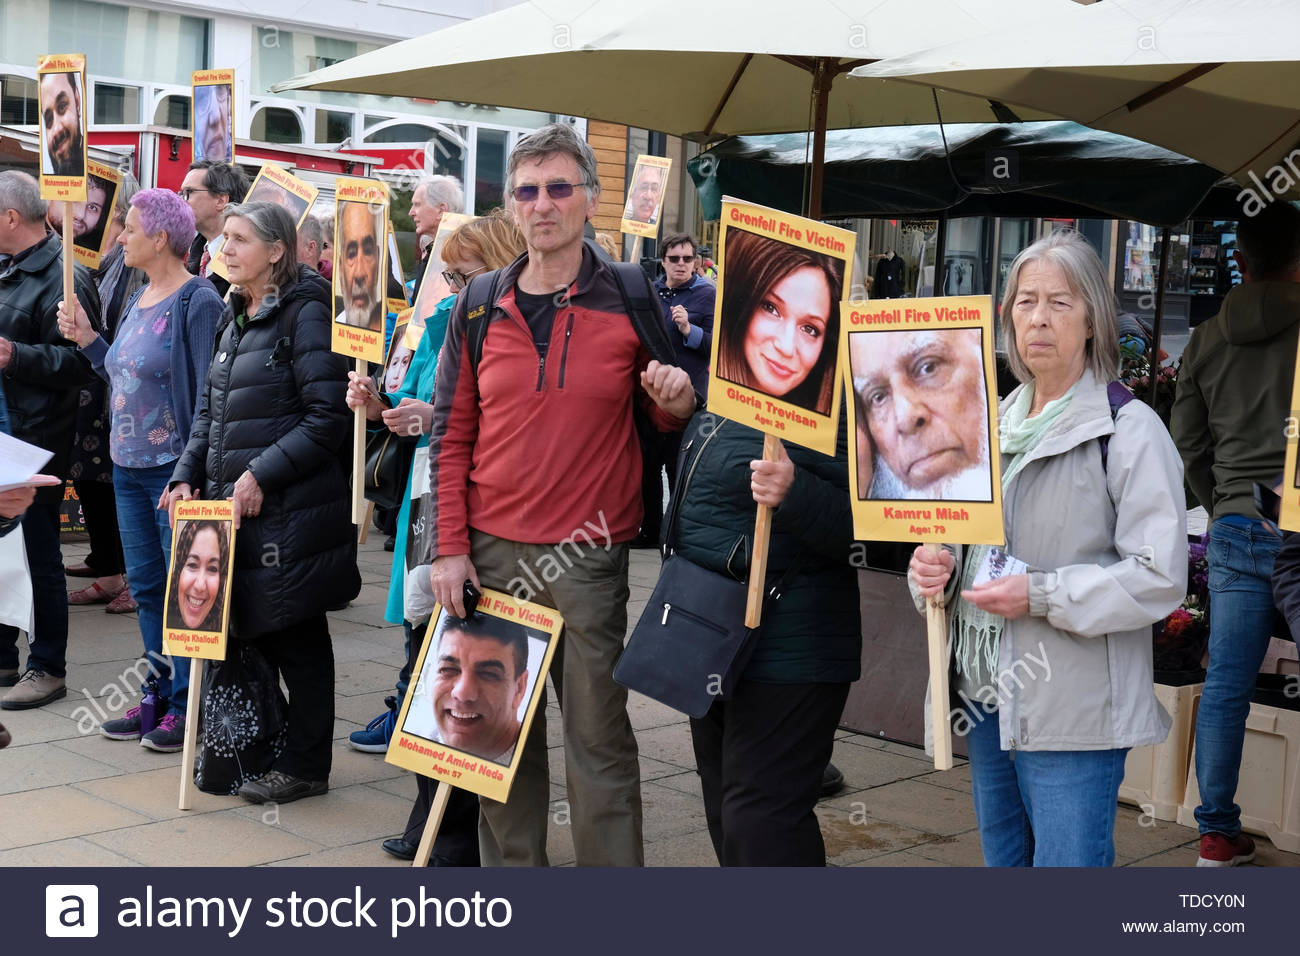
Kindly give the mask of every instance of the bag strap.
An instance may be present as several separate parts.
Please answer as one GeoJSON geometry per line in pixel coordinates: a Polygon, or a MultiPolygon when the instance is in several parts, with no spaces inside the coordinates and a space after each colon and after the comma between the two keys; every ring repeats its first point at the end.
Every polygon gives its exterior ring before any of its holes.
{"type": "MultiPolygon", "coordinates": [[[[661,557],[665,559],[675,551],[675,535],[681,502],[689,489],[690,479],[693,474],[693,467],[684,471],[682,467],[686,458],[685,453],[679,462],[678,473],[682,480],[670,499],[669,511],[665,519],[666,529],[664,533],[664,542],[661,548],[661,557]]],[[[777,582],[768,589],[764,600],[779,600],[782,595],[802,567],[811,550],[805,546],[796,553],[795,557],[777,582]]],[[[727,420],[719,419],[712,432],[701,442],[693,460],[697,462],[708,442],[723,428],[727,420]]]]}
{"type": "MultiPolygon", "coordinates": [[[[1107,398],[1112,422],[1116,422],[1118,413],[1121,408],[1130,402],[1136,400],[1136,396],[1125,386],[1120,381],[1110,381],[1107,386],[1107,398]]],[[[1108,451],[1111,435],[1103,435],[1098,439],[1100,448],[1104,473],[1108,469],[1108,451]]]]}
{"type": "Polygon", "coordinates": [[[466,334],[469,340],[471,367],[476,377],[491,319],[491,312],[498,298],[501,270],[494,270],[472,278],[461,294],[465,295],[468,325],[466,334]]]}

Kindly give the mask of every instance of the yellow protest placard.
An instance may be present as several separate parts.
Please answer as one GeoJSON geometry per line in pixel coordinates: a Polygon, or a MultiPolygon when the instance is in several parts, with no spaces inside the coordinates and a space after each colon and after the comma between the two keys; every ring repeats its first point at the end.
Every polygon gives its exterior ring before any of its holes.
{"type": "MultiPolygon", "coordinates": [[[[92,269],[97,268],[105,255],[110,251],[109,231],[117,196],[122,180],[120,170],[88,159],[87,164],[86,200],[72,203],[71,210],[73,230],[73,253],[75,260],[92,269]]],[[[62,232],[65,207],[63,203],[49,203],[48,219],[56,232],[62,232]]]]}
{"type": "Polygon", "coordinates": [[[847,409],[850,432],[850,486],[855,538],[869,540],[998,544],[1004,543],[997,431],[997,400],[994,368],[993,307],[989,296],[854,301],[842,304],[840,351],[850,398],[847,409]]]}
{"type": "Polygon", "coordinates": [[[354,178],[338,178],[336,186],[336,215],[333,280],[336,313],[333,325],[333,351],[368,362],[381,363],[384,359],[384,340],[386,265],[386,228],[389,199],[386,184],[377,180],[354,178]]]}
{"type": "Polygon", "coordinates": [[[484,588],[477,609],[462,620],[440,605],[435,606],[386,757],[389,763],[500,802],[506,801],[522,756],[522,745],[534,718],[563,624],[558,611],[541,605],[521,602],[509,594],[484,588]]]}
{"type": "Polygon", "coordinates": [[[841,389],[839,351],[840,303],[848,286],[856,239],[852,232],[760,206],[724,198],[708,403],[709,411],[741,422],[770,435],[834,455],[841,389]]]}
{"type": "Polygon", "coordinates": [[[192,500],[177,502],[172,540],[173,544],[164,607],[163,647],[169,655],[212,660],[224,660],[226,655],[235,538],[233,502],[192,500]]]}
{"type": "Polygon", "coordinates": [[[234,131],[235,73],[234,69],[213,69],[192,72],[192,94],[191,127],[194,162],[209,160],[214,162],[233,163],[235,155],[234,131]]]}
{"type": "Polygon", "coordinates": [[[660,214],[672,164],[671,158],[648,155],[639,155],[636,160],[630,186],[628,190],[620,228],[623,233],[652,238],[658,234],[660,214]]]}
{"type": "MultiPolygon", "coordinates": [[[[1290,531],[1300,531],[1300,458],[1297,454],[1297,440],[1300,435],[1300,412],[1293,411],[1300,408],[1300,367],[1298,365],[1292,393],[1291,406],[1293,410],[1285,425],[1286,453],[1281,493],[1280,515],[1278,523],[1280,528],[1290,531]]],[[[1300,347],[1296,354],[1300,358],[1300,347]]]]}
{"type": "Polygon", "coordinates": [[[40,129],[40,194],[43,199],[67,202],[86,202],[88,116],[86,90],[86,58],[84,54],[50,54],[38,57],[38,74],[40,129]]]}

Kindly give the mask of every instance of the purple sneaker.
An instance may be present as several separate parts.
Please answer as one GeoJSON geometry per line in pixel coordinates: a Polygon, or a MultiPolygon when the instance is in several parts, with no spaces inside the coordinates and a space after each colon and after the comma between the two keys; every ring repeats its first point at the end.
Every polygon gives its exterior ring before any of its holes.
{"type": "Polygon", "coordinates": [[[185,735],[185,717],[172,713],[168,713],[162,717],[158,725],[154,730],[140,738],[141,746],[163,753],[173,753],[183,750],[185,735]]]}

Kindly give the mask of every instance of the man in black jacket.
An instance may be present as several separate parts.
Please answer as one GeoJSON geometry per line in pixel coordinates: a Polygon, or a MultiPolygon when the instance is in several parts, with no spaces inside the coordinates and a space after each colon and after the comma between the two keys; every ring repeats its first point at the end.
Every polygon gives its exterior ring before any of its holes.
{"type": "MultiPolygon", "coordinates": [[[[57,309],[62,297],[62,248],[59,240],[45,225],[47,207],[35,179],[17,171],[0,171],[0,366],[14,436],[54,453],[45,472],[67,478],[80,388],[94,376],[89,362],[57,330],[57,309]]],[[[59,535],[59,516],[63,487],[42,488],[23,519],[25,546],[32,579],[34,619],[26,671],[18,673],[17,629],[0,625],[0,685],[11,688],[0,701],[0,708],[12,710],[38,707],[65,696],[65,659],[68,625],[67,593],[59,535]]],[[[75,292],[95,327],[101,322],[99,298],[84,266],[75,266],[75,292]]]]}
{"type": "Polygon", "coordinates": [[[197,234],[187,258],[186,267],[193,274],[207,277],[224,298],[229,288],[229,282],[210,270],[214,242],[221,236],[223,211],[228,204],[243,202],[250,186],[247,175],[236,165],[204,160],[191,164],[179,191],[194,212],[197,234]]]}

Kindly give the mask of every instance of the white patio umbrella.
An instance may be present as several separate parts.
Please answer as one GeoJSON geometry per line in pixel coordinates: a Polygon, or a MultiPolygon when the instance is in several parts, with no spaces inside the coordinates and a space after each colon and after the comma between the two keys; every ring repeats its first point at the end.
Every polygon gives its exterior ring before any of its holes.
{"type": "Polygon", "coordinates": [[[1300,141],[1300,4],[1292,0],[1105,0],[1092,6],[1050,5],[1036,23],[1005,29],[997,35],[951,43],[862,66],[852,75],[877,81],[885,77],[996,100],[1013,107],[1040,110],[1098,129],[1116,132],[1178,152],[1229,174],[1240,183],[1280,194],[1295,192],[1300,141]]]}
{"type": "MultiPolygon", "coordinates": [[[[836,78],[856,66],[961,38],[987,34],[1008,20],[1029,20],[1071,0],[804,0],[795,4],[765,0],[715,0],[691,10],[617,0],[536,0],[414,39],[398,43],[274,86],[275,91],[304,88],[438,99],[569,114],[709,140],[729,135],[813,130],[811,215],[818,215],[822,148],[825,129],[931,123],[937,118],[931,91],[888,81],[835,84],[836,78]]],[[[994,121],[1007,115],[983,97],[944,95],[940,101],[944,121],[994,121]]],[[[1045,118],[1028,110],[1020,119],[1045,118]]]]}

